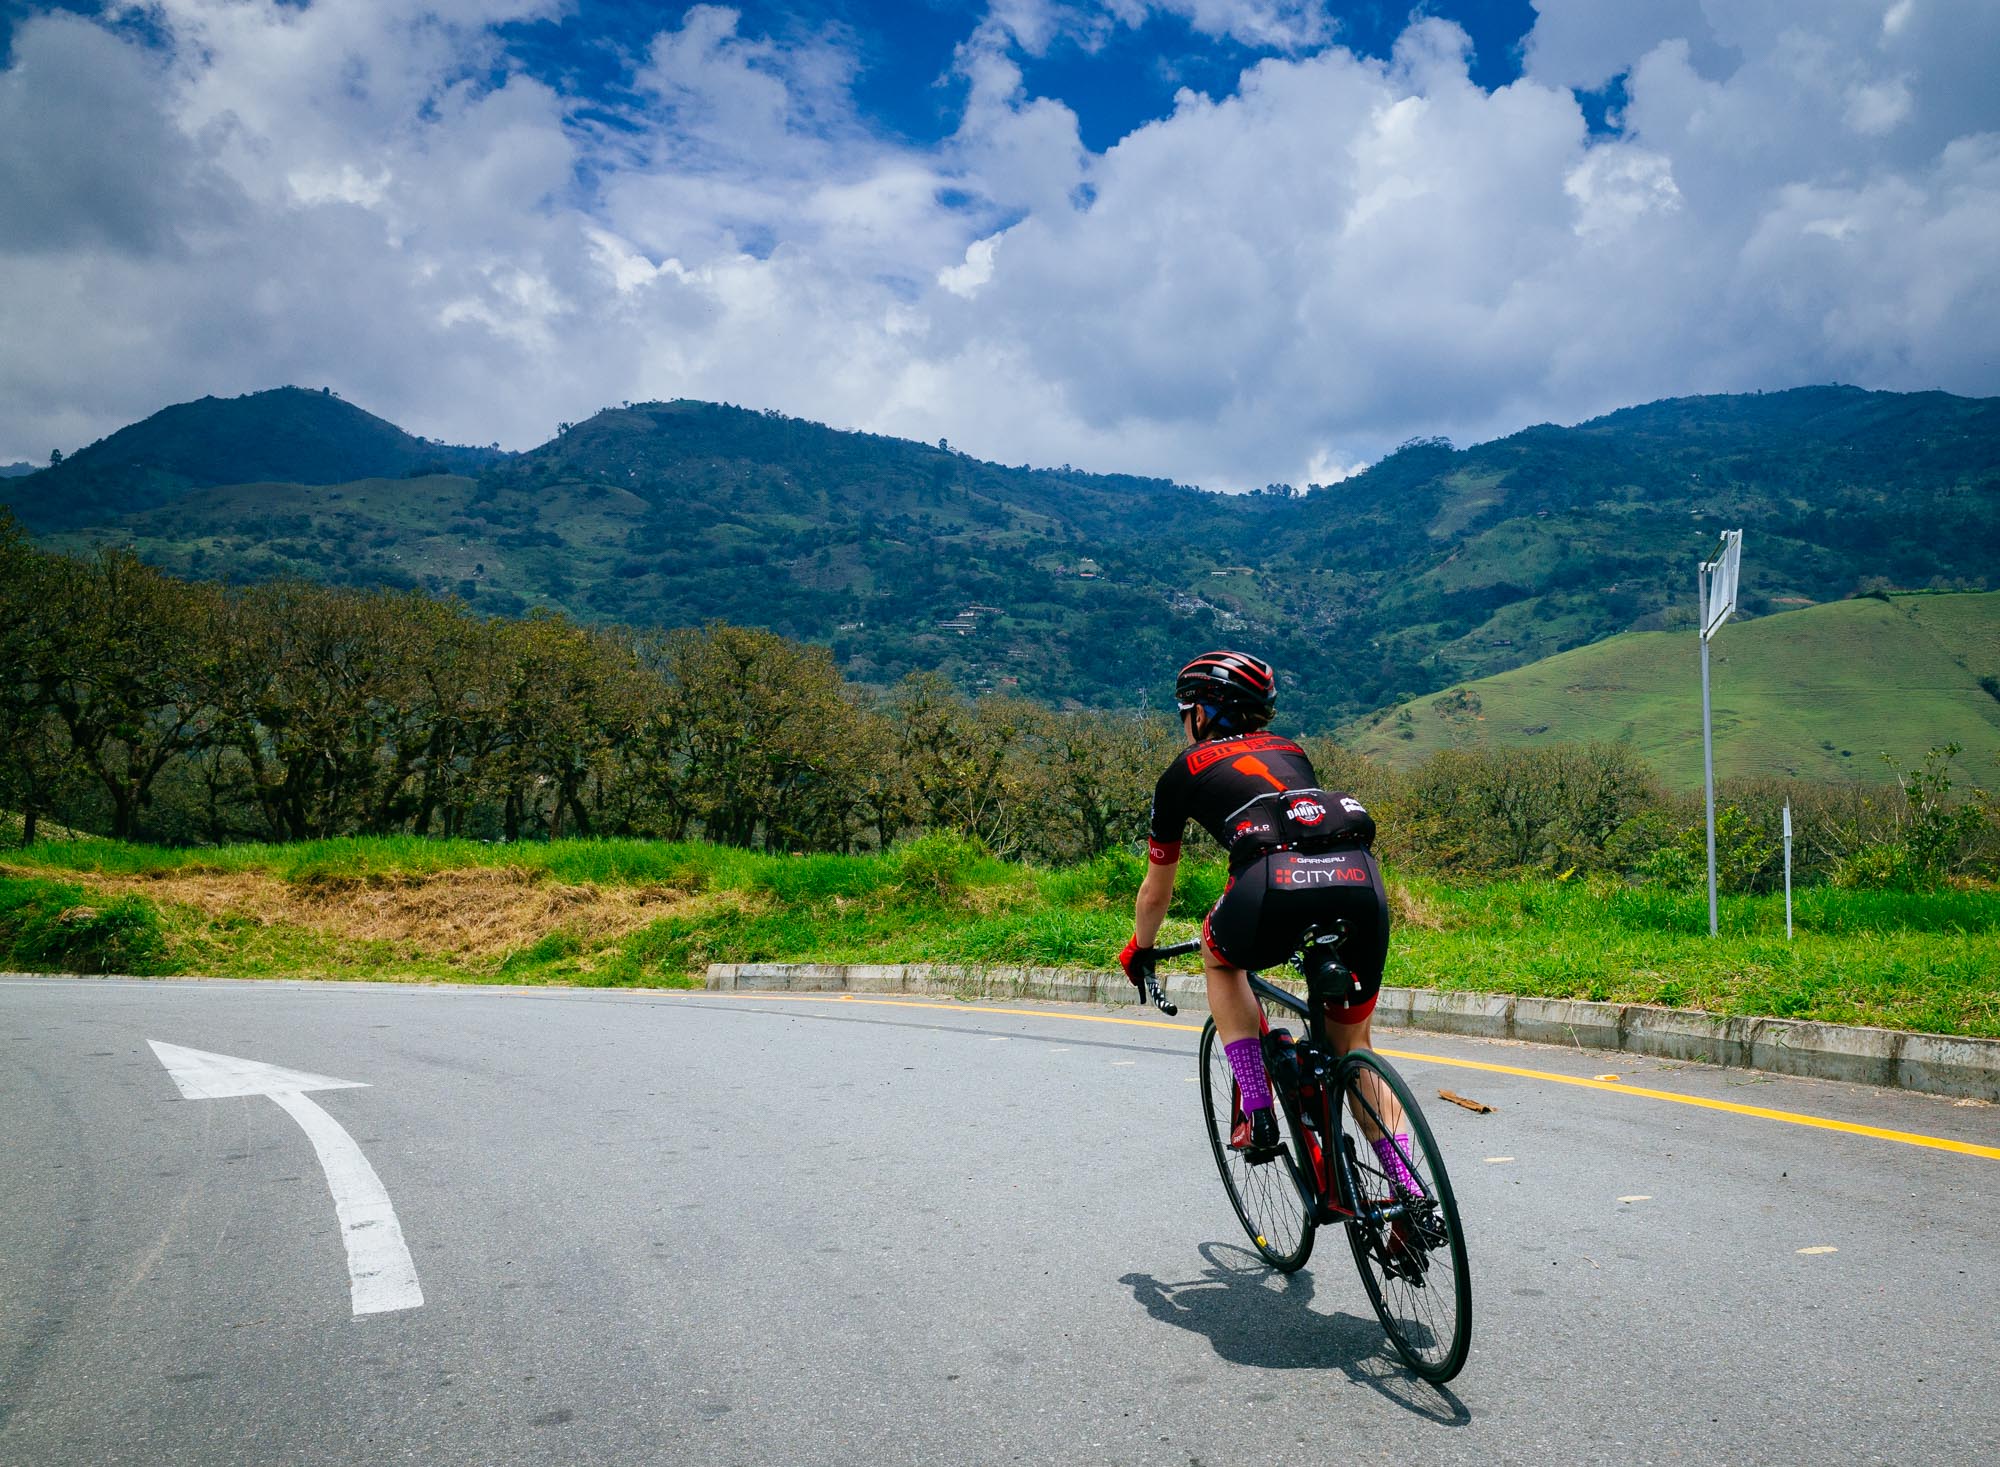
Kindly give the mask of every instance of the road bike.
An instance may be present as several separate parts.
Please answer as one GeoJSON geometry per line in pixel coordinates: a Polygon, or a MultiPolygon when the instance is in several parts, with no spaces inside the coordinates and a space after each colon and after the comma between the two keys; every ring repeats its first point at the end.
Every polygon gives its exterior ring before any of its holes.
{"type": "MultiPolygon", "coordinates": [[[[1335,1052],[1325,1017],[1329,996],[1349,992],[1352,976],[1335,955],[1346,930],[1337,923],[1330,930],[1308,929],[1291,961],[1306,979],[1305,999],[1253,972],[1249,983],[1260,1005],[1265,1065],[1286,1131],[1277,1155],[1253,1160],[1250,1150],[1230,1144],[1243,1115],[1234,1076],[1212,1017],[1204,1025],[1199,1043],[1201,1095],[1213,1155],[1232,1206],[1259,1253],[1272,1267],[1289,1274],[1307,1263],[1320,1224],[1342,1224],[1365,1289],[1393,1348],[1417,1375],[1439,1385],[1460,1373],[1470,1346],[1471,1294],[1466,1248],[1453,1190],[1436,1140],[1408,1086],[1388,1062],[1370,1049],[1335,1052]],[[1403,1132],[1409,1141],[1394,1145],[1415,1186],[1394,1179],[1371,1144],[1373,1137],[1403,1132]],[[1275,1019],[1299,1024],[1301,1036],[1275,1019]],[[1391,1125],[1398,1107],[1404,1120],[1391,1125]]],[[[1176,1012],[1153,976],[1148,972],[1139,999],[1176,1012]]],[[[1155,949],[1155,961],[1197,953],[1198,941],[1155,949]]]]}

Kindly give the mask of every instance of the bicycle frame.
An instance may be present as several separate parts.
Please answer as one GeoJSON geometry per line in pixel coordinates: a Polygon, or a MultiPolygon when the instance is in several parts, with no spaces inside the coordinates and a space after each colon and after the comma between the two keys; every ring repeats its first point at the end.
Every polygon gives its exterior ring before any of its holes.
{"type": "Polygon", "coordinates": [[[1329,1100],[1338,1057],[1332,1052],[1320,1008],[1252,972],[1247,975],[1253,995],[1259,1000],[1260,1034],[1268,1036],[1271,1030],[1269,1010],[1273,1006],[1294,1014],[1302,1022],[1303,1034],[1293,1042],[1293,1053],[1298,1069],[1297,1086],[1279,1086],[1281,1102],[1301,1109],[1313,1106],[1312,1125],[1301,1124],[1296,1131],[1303,1153],[1294,1174],[1306,1206],[1316,1221],[1330,1221],[1329,1202],[1351,1214],[1352,1181],[1338,1145],[1328,1145],[1328,1138],[1341,1134],[1329,1100]]]}
{"type": "MultiPolygon", "coordinates": [[[[1299,1065],[1298,1083],[1288,1088],[1274,1083],[1274,1092],[1296,1107],[1315,1106],[1312,1126],[1298,1126],[1302,1155],[1292,1172],[1307,1208],[1317,1224],[1343,1223],[1359,1214],[1363,1194],[1345,1143],[1328,1147],[1329,1137],[1347,1137],[1345,1108],[1336,1116],[1333,1101],[1342,1055],[1334,1050],[1326,1027],[1324,999],[1313,993],[1310,978],[1305,999],[1249,970],[1246,975],[1259,1007],[1261,1036],[1269,1036],[1269,1005],[1294,1013],[1303,1024],[1306,1036],[1292,1046],[1299,1065]]],[[[1382,1205],[1368,1207],[1364,1220],[1371,1223],[1395,1219],[1407,1210],[1404,1204],[1393,1199],[1382,1205]]],[[[1161,959],[1195,954],[1201,944],[1191,941],[1158,950],[1161,959]]],[[[1165,1009],[1164,996],[1150,979],[1141,994],[1165,1009]]],[[[1309,930],[1302,944],[1317,935],[1309,930]]]]}
{"type": "MultiPolygon", "coordinates": [[[[1264,1066],[1279,1107],[1282,1145],[1247,1156],[1247,1126],[1236,1079],[1213,1019],[1202,1027],[1200,1078],[1209,1143],[1237,1217],[1267,1263],[1287,1274],[1305,1265],[1316,1227],[1340,1225],[1376,1313],[1396,1352],[1424,1379],[1440,1384],[1459,1373],[1470,1345],[1471,1303],[1469,1268],[1456,1202],[1437,1145],[1415,1095],[1397,1072],[1367,1047],[1336,1050],[1335,1021],[1354,979],[1329,950],[1344,934],[1337,930],[1306,936],[1292,964],[1306,980],[1303,995],[1251,972],[1246,976],[1257,1008],[1264,1066]],[[1288,1027],[1286,1043],[1272,1042],[1273,1020],[1288,1027]]],[[[1156,958],[1193,954],[1197,942],[1156,950],[1156,958]]],[[[1343,1038],[1365,1031],[1339,1026],[1343,1038]]]]}
{"type": "Polygon", "coordinates": [[[1248,976],[1253,994],[1260,1000],[1261,1033],[1271,1032],[1267,1004],[1286,1009],[1304,1022],[1307,1037],[1292,1044],[1299,1078],[1283,1099],[1304,1111],[1311,1106],[1310,1122],[1296,1128],[1302,1154],[1294,1174],[1304,1201],[1318,1224],[1341,1223],[1363,1213],[1369,1223],[1392,1220],[1408,1210],[1403,1202],[1393,1199],[1377,1204],[1366,1204],[1348,1148],[1351,1144],[1345,1109],[1334,1102],[1343,1055],[1335,1051],[1328,1033],[1322,1003],[1296,995],[1252,972],[1248,976]]]}

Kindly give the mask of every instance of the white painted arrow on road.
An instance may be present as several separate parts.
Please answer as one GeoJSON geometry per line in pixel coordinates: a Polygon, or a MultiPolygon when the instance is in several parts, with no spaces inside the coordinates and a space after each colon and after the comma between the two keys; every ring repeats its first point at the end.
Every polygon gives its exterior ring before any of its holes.
{"type": "Polygon", "coordinates": [[[392,1203],[373,1167],[345,1129],[304,1094],[309,1091],[346,1088],[366,1088],[366,1084],[150,1040],[149,1044],[184,1096],[191,1100],[266,1095],[296,1120],[312,1144],[325,1173],[343,1235],[350,1277],[352,1310],[355,1316],[416,1308],[425,1301],[392,1203]]]}

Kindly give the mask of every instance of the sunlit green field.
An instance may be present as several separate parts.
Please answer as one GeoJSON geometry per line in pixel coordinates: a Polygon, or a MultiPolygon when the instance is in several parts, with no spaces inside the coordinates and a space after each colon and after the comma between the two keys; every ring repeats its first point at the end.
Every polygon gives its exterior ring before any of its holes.
{"type": "MultiPolygon", "coordinates": [[[[1718,776],[1785,776],[1828,781],[1880,782],[1887,777],[1882,751],[1913,768],[1933,746],[1956,742],[1965,750],[1960,764],[1970,782],[1991,786],[2000,775],[2000,698],[1980,680],[2000,681],[2000,592],[1991,593],[1857,598],[1727,626],[1711,646],[1715,749],[1718,776]]],[[[1691,632],[1647,632],[1617,636],[1374,714],[1342,731],[1344,743],[1393,764],[1408,764],[1440,749],[1469,746],[1528,746],[1601,740],[1630,742],[1675,788],[1699,788],[1702,776],[1698,641],[1691,632]]]]}
{"type": "MultiPolygon", "coordinates": [[[[0,955],[13,969],[232,976],[673,986],[697,985],[710,961],[956,962],[1108,969],[1128,933],[1141,859],[1123,854],[1058,871],[1003,862],[948,837],[929,837],[882,856],[773,856],[707,845],[609,841],[506,845],[390,839],[170,851],[97,840],[46,843],[0,859],[0,955]]],[[[1388,979],[1392,984],[1647,1003],[2000,1037],[2000,893],[1983,886],[1916,895],[1812,888],[1797,894],[1795,940],[1785,940],[1782,897],[1725,897],[1720,939],[1707,937],[1704,896],[1652,886],[1522,879],[1476,884],[1389,872],[1397,924],[1388,979]]],[[[1224,882],[1219,863],[1187,862],[1165,941],[1189,936],[1224,882]]]]}

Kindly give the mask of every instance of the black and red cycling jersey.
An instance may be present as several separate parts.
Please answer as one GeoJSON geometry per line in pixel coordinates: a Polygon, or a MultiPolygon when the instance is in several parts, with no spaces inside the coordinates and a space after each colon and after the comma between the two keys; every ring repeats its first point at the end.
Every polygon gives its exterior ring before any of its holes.
{"type": "Polygon", "coordinates": [[[1239,872],[1259,856],[1274,850],[1320,850],[1371,846],[1376,830],[1374,820],[1352,795],[1321,790],[1309,758],[1296,742],[1275,733],[1259,732],[1202,741],[1181,752],[1162,775],[1155,790],[1150,827],[1150,860],[1160,865],[1178,861],[1187,820],[1193,819],[1227,850],[1231,872],[1239,872]]]}

